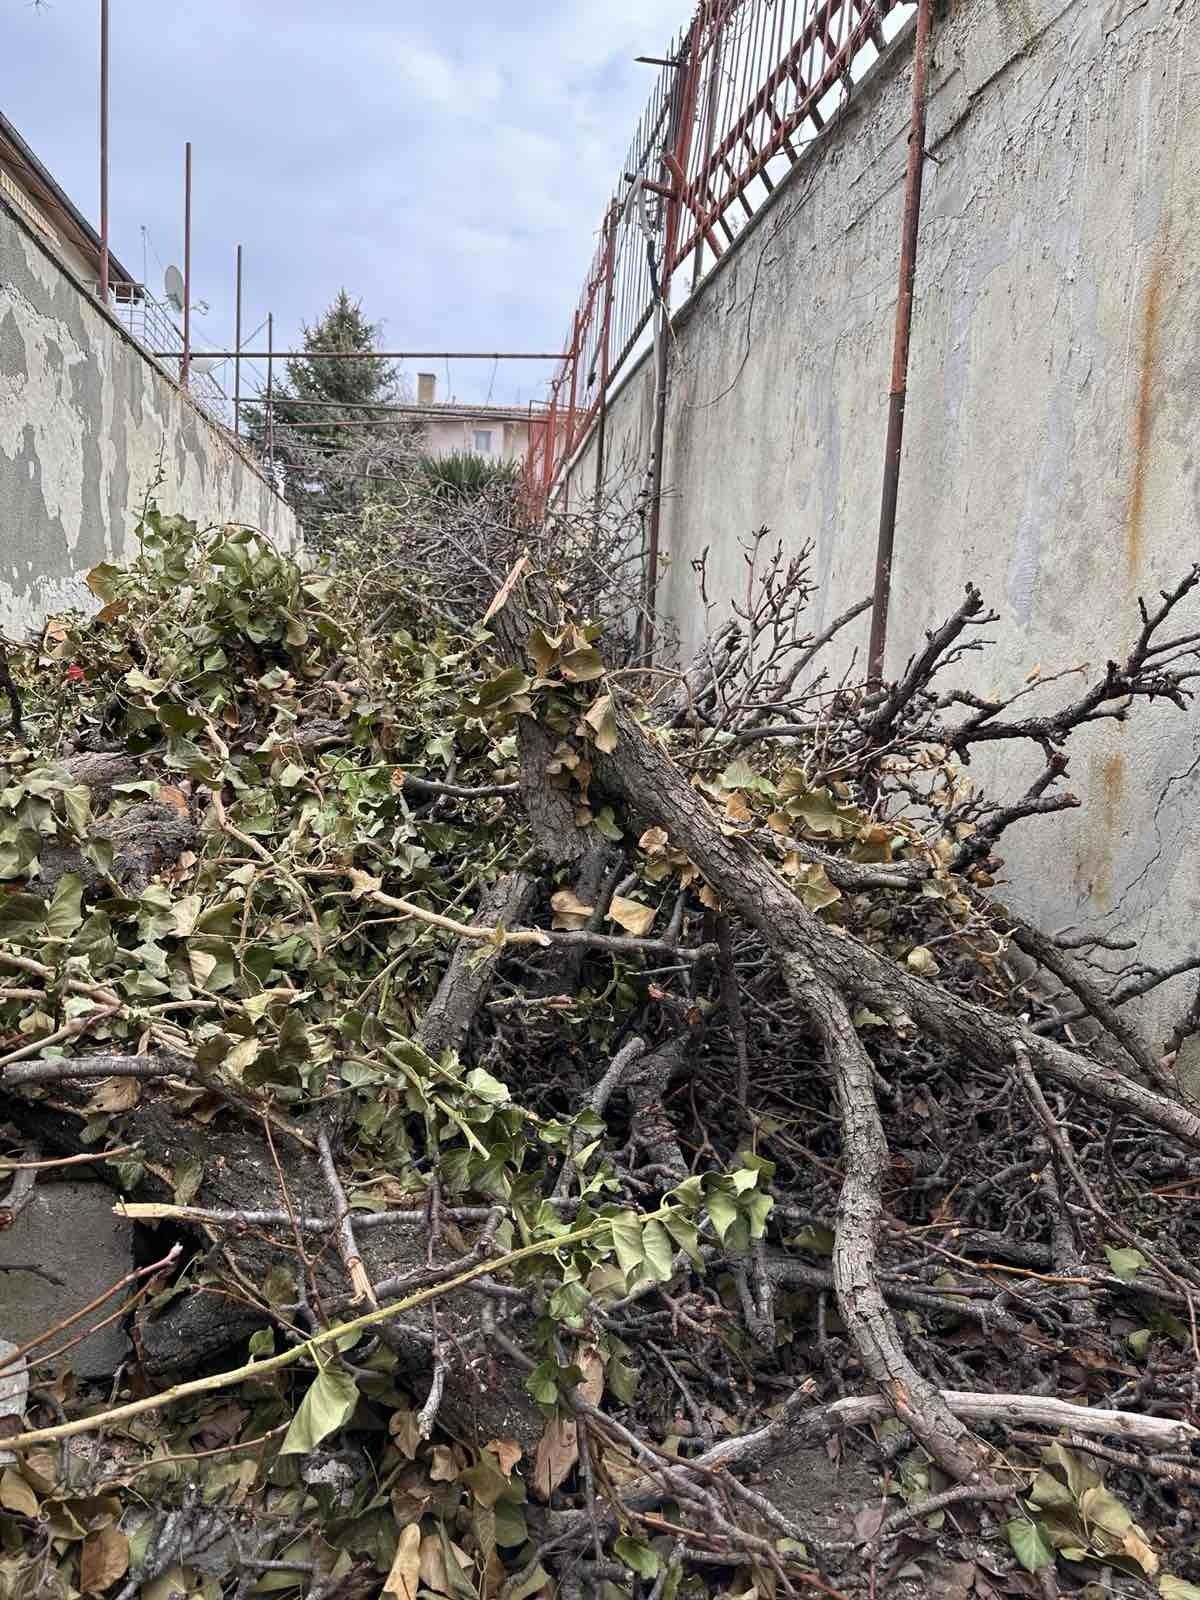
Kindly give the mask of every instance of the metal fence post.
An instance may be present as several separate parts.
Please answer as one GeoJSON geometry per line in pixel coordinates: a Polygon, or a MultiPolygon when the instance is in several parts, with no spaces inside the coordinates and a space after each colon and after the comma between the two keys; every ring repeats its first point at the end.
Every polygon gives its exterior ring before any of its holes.
{"type": "Polygon", "coordinates": [[[192,190],[192,146],[190,141],[185,144],[185,198],[183,314],[183,353],[181,363],[180,381],[183,388],[188,388],[190,373],[191,239],[192,190]]]}
{"type": "Polygon", "coordinates": [[[596,459],[594,494],[594,517],[599,517],[605,461],[608,388],[610,376],[610,339],[614,284],[616,230],[619,208],[615,198],[610,205],[605,225],[605,278],[600,349],[600,392],[597,428],[596,459]]]}
{"type": "Polygon", "coordinates": [[[911,125],[907,158],[896,318],[873,605],[868,656],[869,679],[880,681],[884,668],[901,456],[906,406],[908,365],[926,133],[928,56],[932,0],[919,0],[913,65],[911,125]]]}

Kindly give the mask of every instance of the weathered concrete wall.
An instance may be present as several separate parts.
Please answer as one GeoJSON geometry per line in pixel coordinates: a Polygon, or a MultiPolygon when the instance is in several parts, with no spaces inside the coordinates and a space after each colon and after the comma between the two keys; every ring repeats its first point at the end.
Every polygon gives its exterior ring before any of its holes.
{"type": "Polygon", "coordinates": [[[88,600],[81,577],[98,562],[131,553],[134,517],[162,467],[161,507],[207,524],[232,521],[260,528],[280,549],[298,545],[298,528],[291,510],[225,434],[205,417],[159,367],[145,356],[13,208],[0,198],[0,628],[16,637],[55,608],[88,600]]]}
{"type": "MultiPolygon", "coordinates": [[[[1031,670],[1089,662],[1094,672],[1133,640],[1138,594],[1154,594],[1200,556],[1195,418],[1200,400],[1200,255],[1194,223],[1200,203],[1197,0],[960,0],[937,16],[926,176],[889,650],[895,670],[973,580],[1001,615],[994,648],[958,674],[980,692],[1014,690],[1031,670]]],[[[676,322],[672,353],[663,539],[671,565],[660,592],[687,645],[703,631],[690,563],[708,545],[710,590],[725,598],[745,583],[738,541],[763,522],[793,545],[814,538],[822,590],[815,621],[829,620],[871,589],[878,512],[910,88],[911,39],[904,35],[676,322]]],[[[1103,724],[1075,743],[1070,782],[1086,809],[1018,827],[1005,842],[1015,901],[1037,906],[1045,924],[1085,923],[1142,937],[1147,956],[1200,949],[1200,855],[1191,826],[1200,792],[1200,717],[1150,706],[1125,726],[1103,724]]],[[[652,375],[644,362],[615,397],[607,429],[609,474],[636,486],[649,449],[652,375]]],[[[974,770],[1008,794],[1022,787],[1022,759],[1008,752],[978,758],[974,770]]],[[[595,467],[590,446],[576,468],[572,496],[590,495],[595,467]]],[[[866,620],[850,642],[865,648],[866,620]]]]}

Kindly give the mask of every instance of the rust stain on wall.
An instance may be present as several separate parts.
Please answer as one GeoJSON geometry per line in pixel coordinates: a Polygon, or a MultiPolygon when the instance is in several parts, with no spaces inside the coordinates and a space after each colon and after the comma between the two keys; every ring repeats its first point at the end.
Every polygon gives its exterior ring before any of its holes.
{"type": "Polygon", "coordinates": [[[1159,350],[1162,300],[1165,271],[1165,249],[1160,246],[1156,253],[1144,291],[1138,359],[1138,389],[1133,420],[1133,451],[1132,478],[1126,517],[1126,562],[1129,576],[1136,576],[1140,568],[1144,545],[1144,514],[1149,445],[1154,419],[1154,382],[1159,350]]]}
{"type": "Polygon", "coordinates": [[[1098,796],[1096,823],[1077,861],[1077,881],[1100,910],[1110,910],[1114,902],[1113,874],[1116,858],[1116,843],[1121,833],[1121,816],[1126,784],[1126,764],[1124,755],[1118,750],[1103,759],[1092,757],[1090,789],[1098,796]]]}

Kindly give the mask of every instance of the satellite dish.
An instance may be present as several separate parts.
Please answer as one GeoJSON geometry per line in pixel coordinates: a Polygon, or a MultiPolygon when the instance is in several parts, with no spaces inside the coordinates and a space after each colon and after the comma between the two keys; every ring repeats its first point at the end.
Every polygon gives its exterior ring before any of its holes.
{"type": "Polygon", "coordinates": [[[192,356],[189,361],[190,368],[193,372],[201,374],[210,374],[222,363],[219,358],[209,357],[198,357],[192,356]]]}
{"type": "Polygon", "coordinates": [[[164,278],[165,295],[168,301],[177,311],[182,311],[184,304],[184,281],[181,273],[176,266],[172,265],[167,267],[164,278]]]}

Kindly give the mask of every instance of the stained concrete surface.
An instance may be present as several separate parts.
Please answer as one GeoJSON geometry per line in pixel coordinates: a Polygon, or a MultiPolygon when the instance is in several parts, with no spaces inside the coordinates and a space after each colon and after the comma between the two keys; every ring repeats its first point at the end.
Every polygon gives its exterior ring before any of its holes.
{"type": "MultiPolygon", "coordinates": [[[[0,1231],[0,1265],[37,1265],[62,1280],[61,1286],[26,1271],[0,1272],[0,1339],[21,1346],[78,1310],[133,1270],[131,1226],[112,1215],[114,1192],[99,1183],[38,1183],[31,1200],[18,1214],[11,1228],[0,1231]]],[[[129,1341],[119,1321],[88,1336],[53,1364],[58,1370],[70,1366],[80,1378],[111,1374],[129,1352],[129,1341]]],[[[34,1362],[117,1309],[121,1301],[115,1298],[74,1327],[29,1356],[34,1362]]]]}
{"type": "MultiPolygon", "coordinates": [[[[1196,414],[1200,408],[1200,256],[1192,220],[1200,211],[1200,77],[1193,71],[1200,9],[1194,0],[958,0],[935,15],[926,165],[887,662],[894,674],[974,581],[1001,619],[983,633],[996,644],[955,669],[958,684],[988,697],[1019,690],[1030,670],[1082,666],[1093,677],[1129,649],[1138,631],[1137,600],[1175,582],[1200,555],[1196,414]]],[[[811,539],[820,593],[809,623],[815,632],[871,591],[883,459],[910,96],[911,36],[901,37],[675,320],[667,426],[661,603],[690,651],[704,631],[691,562],[708,546],[707,583],[720,615],[745,588],[742,540],[764,523],[794,552],[811,539]]],[[[1137,708],[1127,724],[1100,723],[1073,741],[1068,787],[1084,802],[1080,810],[1019,825],[1005,838],[1006,893],[1052,929],[1074,924],[1136,939],[1145,960],[1169,960],[1200,950],[1200,857],[1192,821],[1200,796],[1200,715],[1160,703],[1137,708]]],[[[626,375],[607,412],[607,487],[629,503],[641,485],[650,447],[648,361],[626,375]]],[[[1004,800],[1024,792],[1037,753],[989,745],[970,773],[1004,800]]],[[[1187,980],[1175,980],[1141,1008],[1152,1037],[1161,1039],[1185,1003],[1187,980]]],[[[595,469],[594,440],[572,472],[571,503],[590,505],[595,469]]],[[[1081,675],[1028,698],[1026,712],[1049,708],[1090,680],[1081,675]]],[[[865,650],[869,617],[842,633],[837,668],[865,650]]],[[[1200,627],[1200,605],[1192,603],[1176,631],[1200,627]]]]}
{"type": "MultiPolygon", "coordinates": [[[[5,1435],[19,1430],[28,1404],[29,1376],[26,1358],[22,1356],[14,1360],[20,1345],[0,1337],[0,1442],[5,1435]]],[[[16,1459],[13,1453],[0,1449],[0,1468],[11,1463],[16,1459]]]]}
{"type": "Polygon", "coordinates": [[[113,321],[63,260],[0,197],[0,630],[20,638],[53,610],[95,604],[82,579],[99,561],[128,559],[135,551],[134,526],[144,498],[153,491],[163,511],[191,517],[203,526],[232,522],[257,528],[282,550],[299,546],[299,532],[293,512],[229,435],[207,419],[183,390],[113,321]]]}

